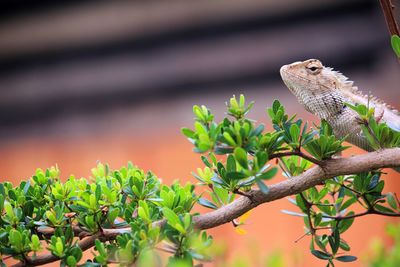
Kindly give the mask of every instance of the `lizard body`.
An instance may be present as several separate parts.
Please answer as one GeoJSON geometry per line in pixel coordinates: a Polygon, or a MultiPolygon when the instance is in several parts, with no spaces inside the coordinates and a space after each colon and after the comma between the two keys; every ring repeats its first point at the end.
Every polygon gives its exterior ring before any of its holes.
{"type": "Polygon", "coordinates": [[[378,121],[383,121],[391,128],[400,132],[400,113],[392,107],[386,104],[382,101],[374,97],[364,95],[344,75],[330,68],[323,66],[319,60],[311,59],[302,62],[295,62],[291,64],[282,66],[280,70],[281,77],[288,88],[297,98],[298,102],[304,106],[306,110],[317,116],[321,119],[325,119],[331,126],[335,135],[339,138],[347,136],[347,141],[365,150],[369,151],[373,150],[368,143],[367,139],[363,136],[357,113],[345,105],[346,102],[354,105],[361,104],[375,108],[375,115],[378,121]]]}

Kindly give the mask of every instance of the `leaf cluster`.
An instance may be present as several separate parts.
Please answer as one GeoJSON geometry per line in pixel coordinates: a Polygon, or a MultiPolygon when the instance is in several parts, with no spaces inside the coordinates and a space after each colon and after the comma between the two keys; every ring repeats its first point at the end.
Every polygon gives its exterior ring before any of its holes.
{"type": "Polygon", "coordinates": [[[14,187],[8,182],[0,184],[0,210],[2,214],[0,221],[0,253],[2,257],[10,256],[29,265],[43,250],[49,251],[51,255],[60,261],[62,266],[105,266],[110,263],[118,262],[125,266],[137,263],[141,257],[150,251],[163,249],[171,253],[170,261],[184,258],[186,263],[193,264],[193,260],[204,260],[206,248],[211,245],[212,239],[208,235],[193,228],[191,210],[197,199],[193,185],[189,184],[183,186],[177,183],[170,186],[162,185],[159,179],[151,172],[147,173],[131,164],[118,170],[110,170],[108,166],[100,163],[92,171],[91,184],[87,179],[71,176],[63,183],[60,179],[60,171],[55,167],[45,170],[38,169],[30,180],[21,182],[20,186],[14,187]],[[80,240],[88,236],[97,236],[93,259],[79,265],[82,255],[80,240]],[[154,223],[165,218],[168,220],[168,227],[162,227],[154,223]]]}
{"type": "MultiPolygon", "coordinates": [[[[88,179],[70,176],[64,181],[57,166],[45,170],[37,169],[30,179],[15,186],[8,182],[0,183],[0,264],[4,265],[3,259],[11,257],[26,265],[31,265],[47,251],[51,261],[59,260],[62,266],[105,266],[116,262],[124,266],[136,266],[161,265],[163,260],[158,251],[171,253],[166,264],[170,266],[193,266],[194,261],[208,261],[212,237],[195,228],[192,209],[196,203],[214,210],[222,208],[235,200],[238,195],[252,199],[253,190],[258,189],[265,194],[269,193],[268,183],[276,176],[280,169],[287,180],[304,172],[313,164],[322,165],[324,161],[347,148],[343,145],[344,139],[337,139],[328,123],[323,121],[313,129],[300,119],[286,114],[284,106],[277,100],[266,110],[271,122],[271,130],[266,131],[264,126],[247,117],[254,103],[246,104],[245,96],[241,95],[238,99],[234,96],[227,103],[227,117],[218,123],[213,113],[206,106],[194,106],[193,111],[195,118],[193,129],[183,128],[182,132],[194,146],[194,151],[200,153],[204,166],[192,174],[205,189],[200,195],[195,195],[195,185],[189,183],[185,185],[177,184],[165,185],[151,172],[146,172],[131,164],[113,171],[106,165],[99,163],[92,171],[92,176],[88,179]],[[95,246],[93,258],[82,263],[82,249],[95,246]]],[[[353,261],[357,258],[348,254],[350,247],[342,235],[351,227],[356,217],[372,214],[388,216],[400,216],[399,200],[394,193],[384,193],[384,183],[380,169],[371,172],[337,177],[300,193],[290,200],[300,211],[284,211],[304,219],[306,235],[311,236],[310,251],[317,258],[327,261],[327,266],[334,266],[335,261],[348,262],[353,261]],[[356,213],[356,206],[363,208],[363,212],[356,213]]],[[[361,105],[357,106],[348,105],[359,114],[363,132],[373,148],[386,148],[400,145],[399,133],[392,130],[386,124],[376,122],[373,110],[361,105]]],[[[246,231],[242,229],[249,212],[231,222],[240,234],[246,231]]]]}

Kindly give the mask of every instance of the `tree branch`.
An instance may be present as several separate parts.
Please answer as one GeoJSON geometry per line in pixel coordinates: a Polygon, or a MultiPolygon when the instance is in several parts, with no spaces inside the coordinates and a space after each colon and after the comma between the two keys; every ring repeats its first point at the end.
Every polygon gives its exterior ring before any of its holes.
{"type": "Polygon", "coordinates": [[[389,30],[391,36],[392,35],[400,35],[398,26],[397,25],[393,12],[394,6],[391,2],[391,0],[380,0],[380,4],[389,30]]]}
{"type": "Polygon", "coordinates": [[[269,191],[267,195],[258,190],[254,190],[247,192],[251,197],[240,197],[233,202],[217,210],[201,215],[194,217],[194,221],[198,229],[207,229],[216,227],[229,222],[261,204],[283,198],[303,191],[319,184],[325,180],[340,175],[345,175],[369,171],[376,169],[387,167],[396,167],[400,166],[400,148],[392,148],[346,158],[334,159],[323,161],[321,165],[312,168],[300,175],[279,183],[269,186],[269,191]]]}
{"type": "MultiPolygon", "coordinates": [[[[199,215],[193,218],[196,227],[202,230],[216,227],[223,224],[228,223],[261,204],[283,198],[303,191],[319,184],[325,180],[340,175],[344,175],[365,172],[386,167],[400,167],[400,148],[392,148],[368,153],[347,158],[331,159],[320,162],[320,165],[312,168],[300,175],[279,183],[269,186],[269,192],[265,194],[258,190],[252,190],[245,193],[249,196],[242,196],[231,203],[218,209],[205,214],[199,215]]],[[[131,228],[121,228],[117,229],[103,229],[103,233],[87,237],[78,243],[82,250],[86,250],[94,246],[95,239],[99,239],[103,241],[115,239],[116,235],[126,232],[130,232],[131,228]]],[[[24,266],[25,263],[31,266],[40,265],[60,260],[51,254],[43,254],[36,257],[37,258],[27,257],[27,263],[21,262],[12,266],[14,267],[24,266]]],[[[154,222],[154,225],[162,226],[167,222],[164,220],[154,222]]],[[[50,234],[52,230],[47,229],[45,233],[50,234]]]]}
{"type": "MultiPolygon", "coordinates": [[[[25,257],[25,262],[22,261],[11,266],[13,267],[32,266],[36,266],[41,265],[60,260],[61,259],[57,257],[50,253],[46,253],[46,254],[39,255],[33,258],[34,257],[25,257]]],[[[97,234],[97,235],[90,236],[83,239],[78,243],[78,246],[84,251],[94,246],[96,238],[101,240],[101,234],[97,234]]]]}

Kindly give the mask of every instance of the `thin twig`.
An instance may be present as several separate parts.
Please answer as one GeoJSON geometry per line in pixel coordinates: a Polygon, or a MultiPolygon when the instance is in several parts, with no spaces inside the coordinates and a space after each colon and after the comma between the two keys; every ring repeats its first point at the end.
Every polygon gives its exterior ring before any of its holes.
{"type": "Polygon", "coordinates": [[[400,213],[390,213],[379,211],[375,209],[373,210],[372,210],[371,214],[375,214],[384,216],[393,217],[400,217],[400,213]]]}
{"type": "Polygon", "coordinates": [[[310,231],[307,231],[307,232],[294,241],[294,243],[297,243],[298,242],[306,236],[310,234],[310,231]]]}
{"type": "Polygon", "coordinates": [[[389,30],[391,36],[392,35],[400,35],[399,29],[395,19],[394,12],[393,13],[394,6],[391,2],[391,0],[380,0],[380,4],[383,12],[384,14],[385,20],[389,30]]]}
{"type": "Polygon", "coordinates": [[[342,220],[354,218],[364,216],[370,214],[371,214],[371,212],[367,210],[367,211],[361,213],[345,216],[334,216],[324,215],[321,217],[326,218],[337,220],[342,220]]]}
{"type": "Polygon", "coordinates": [[[365,203],[361,202],[361,200],[359,199],[361,195],[360,192],[359,192],[355,190],[350,187],[349,187],[343,183],[340,184],[340,185],[345,188],[349,190],[355,194],[356,194],[357,197],[356,200],[363,208],[367,209],[368,207],[365,206],[365,203]]]}
{"type": "Polygon", "coordinates": [[[252,196],[250,195],[252,194],[248,194],[244,192],[237,189],[236,188],[233,192],[233,193],[243,196],[248,197],[250,200],[252,196]]]}
{"type": "Polygon", "coordinates": [[[345,216],[335,216],[323,215],[324,218],[326,218],[338,220],[342,220],[354,218],[372,214],[384,216],[393,217],[400,217],[400,213],[392,213],[382,212],[375,209],[371,209],[373,210],[368,210],[361,213],[345,216]]]}
{"type": "Polygon", "coordinates": [[[322,163],[322,161],[316,159],[300,151],[295,150],[297,151],[280,152],[272,154],[269,158],[270,160],[276,158],[281,158],[283,157],[295,155],[303,158],[317,165],[321,165],[322,163]]]}

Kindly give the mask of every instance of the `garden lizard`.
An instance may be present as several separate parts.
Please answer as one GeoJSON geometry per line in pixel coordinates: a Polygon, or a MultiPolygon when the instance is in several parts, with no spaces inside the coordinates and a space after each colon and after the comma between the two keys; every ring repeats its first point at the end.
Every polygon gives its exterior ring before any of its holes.
{"type": "Polygon", "coordinates": [[[282,66],[280,70],[281,77],[288,88],[297,98],[298,102],[304,106],[306,110],[322,119],[326,120],[331,126],[336,137],[341,138],[346,137],[346,141],[363,149],[369,151],[373,150],[361,130],[359,115],[344,103],[348,103],[353,105],[362,104],[370,107],[374,107],[377,121],[384,122],[393,130],[400,131],[400,112],[373,96],[364,95],[343,74],[328,67],[323,66],[319,60],[315,59],[310,59],[302,62],[295,62],[291,64],[282,66]]]}

